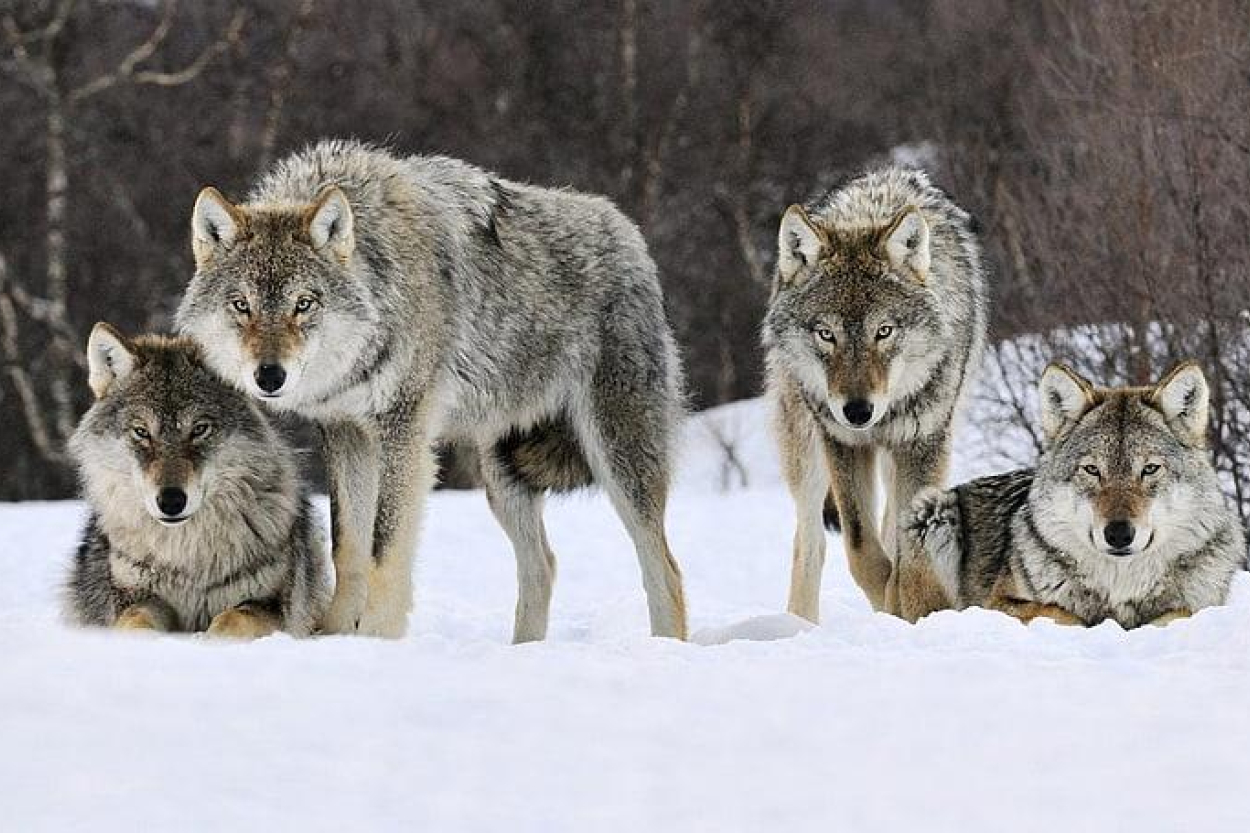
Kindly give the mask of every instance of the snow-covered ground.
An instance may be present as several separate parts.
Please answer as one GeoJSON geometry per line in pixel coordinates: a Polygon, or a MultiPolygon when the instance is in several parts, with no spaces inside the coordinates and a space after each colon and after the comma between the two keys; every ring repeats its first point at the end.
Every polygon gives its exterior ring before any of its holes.
{"type": "MultiPolygon", "coordinates": [[[[739,403],[693,420],[669,523],[673,546],[684,568],[696,645],[649,639],[637,568],[628,541],[601,497],[576,497],[552,504],[548,527],[561,564],[549,641],[512,648],[513,559],[480,494],[437,494],[431,502],[417,580],[417,608],[409,637],[397,643],[338,637],[299,642],[282,636],[246,645],[72,630],[58,623],[56,593],[84,509],[76,503],[0,505],[0,830],[470,830],[555,831],[918,830],[1244,830],[1250,822],[1250,719],[1250,578],[1240,577],[1232,604],[1165,628],[1126,633],[1111,624],[1083,631],[1040,622],[1028,627],[989,612],[942,613],[914,626],[870,612],[849,579],[833,537],[819,629],[782,615],[788,579],[792,508],[781,486],[759,403],[739,403]],[[738,437],[749,485],[723,494],[711,423],[738,437]]],[[[985,470],[982,443],[962,440],[957,477],[985,470]]]]}

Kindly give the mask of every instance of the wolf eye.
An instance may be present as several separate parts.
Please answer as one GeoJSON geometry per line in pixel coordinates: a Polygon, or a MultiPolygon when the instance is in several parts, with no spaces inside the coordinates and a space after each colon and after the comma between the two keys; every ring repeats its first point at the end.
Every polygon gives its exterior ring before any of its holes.
{"type": "Polygon", "coordinates": [[[311,310],[314,305],[314,299],[307,297],[302,297],[297,300],[295,307],[295,313],[305,313],[311,310]]]}
{"type": "Polygon", "coordinates": [[[1101,473],[1097,466],[1091,465],[1083,465],[1082,470],[1089,475],[1096,478],[1101,478],[1101,473]]]}
{"type": "Polygon", "coordinates": [[[143,441],[150,440],[151,438],[149,431],[143,426],[136,425],[131,427],[131,433],[134,438],[143,441]]]}
{"type": "Polygon", "coordinates": [[[230,302],[233,310],[240,314],[246,315],[250,313],[250,307],[247,301],[243,299],[236,299],[230,302]]]}
{"type": "Polygon", "coordinates": [[[191,440],[200,440],[206,438],[212,432],[212,425],[207,422],[201,422],[194,425],[190,433],[191,440]]]}
{"type": "Polygon", "coordinates": [[[815,335],[821,340],[832,345],[836,343],[836,335],[832,329],[823,325],[819,325],[814,328],[815,335]]]}
{"type": "Polygon", "coordinates": [[[1151,463],[1143,467],[1141,474],[1145,477],[1153,476],[1158,473],[1161,467],[1160,465],[1151,463]]]}
{"type": "Polygon", "coordinates": [[[894,327],[890,325],[881,325],[876,332],[876,338],[878,341],[887,339],[891,336],[894,330],[894,327]]]}

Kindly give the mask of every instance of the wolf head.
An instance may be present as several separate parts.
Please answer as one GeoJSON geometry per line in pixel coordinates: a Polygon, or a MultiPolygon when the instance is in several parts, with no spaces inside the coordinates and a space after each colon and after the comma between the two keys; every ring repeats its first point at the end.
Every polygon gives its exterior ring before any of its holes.
{"type": "Polygon", "coordinates": [[[356,358],[366,349],[377,313],[365,283],[355,277],[356,242],[352,209],[342,190],[331,186],[309,205],[234,206],[215,189],[206,187],[197,199],[193,213],[192,240],[197,270],[176,316],[180,330],[203,344],[207,360],[221,375],[250,394],[288,408],[323,393],[349,372],[356,358]],[[315,362],[317,373],[306,373],[315,362]]]}
{"type": "Polygon", "coordinates": [[[1154,551],[1182,553],[1206,540],[1217,525],[1223,501],[1206,444],[1209,389],[1199,366],[1184,362],[1153,387],[1100,389],[1062,365],[1052,364],[1045,370],[1040,385],[1040,407],[1043,430],[1049,444],[1039,463],[1033,496],[1034,508],[1046,536],[1068,553],[1094,553],[1107,558],[1126,558],[1154,551]]]}
{"type": "Polygon", "coordinates": [[[892,404],[918,390],[942,356],[944,326],[927,283],[930,264],[929,223],[916,207],[905,208],[883,227],[835,228],[809,216],[803,208],[791,205],[780,222],[777,278],[765,325],[765,340],[811,395],[826,401],[834,418],[848,429],[867,430],[881,420],[892,404]]]}
{"type": "Polygon", "coordinates": [[[164,526],[175,526],[189,520],[218,492],[253,488],[258,479],[256,460],[273,458],[276,436],[248,398],[219,380],[203,363],[198,349],[187,340],[150,336],[128,339],[106,323],[94,327],[88,342],[89,384],[97,400],[84,416],[70,442],[70,450],[76,460],[90,500],[107,523],[111,516],[141,518],[138,507],[164,526]]]}

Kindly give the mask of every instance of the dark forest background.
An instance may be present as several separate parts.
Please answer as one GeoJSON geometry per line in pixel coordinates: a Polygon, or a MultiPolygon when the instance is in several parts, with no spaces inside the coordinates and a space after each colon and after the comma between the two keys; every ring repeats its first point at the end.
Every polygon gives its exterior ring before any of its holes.
{"type": "Polygon", "coordinates": [[[513,178],[607,193],[639,222],[661,267],[672,321],[685,353],[694,405],[702,407],[758,394],[762,380],[757,333],[767,295],[780,212],[867,165],[893,160],[923,165],[981,220],[996,287],[990,379],[973,418],[1033,442],[1032,384],[1046,359],[1062,356],[1103,381],[1146,381],[1178,357],[1198,357],[1215,383],[1215,452],[1232,494],[1250,509],[1250,399],[1245,342],[1250,304],[1250,1],[1022,0],[590,0],[433,2],[300,0],[208,0],[177,2],[0,0],[0,449],[0,500],[66,496],[75,488],[62,445],[88,400],[81,347],[92,322],[106,318],[128,331],[165,329],[191,269],[187,219],[196,192],[210,182],[236,198],[273,159],[320,136],[349,135],[389,143],[400,151],[454,154],[513,178]]]}

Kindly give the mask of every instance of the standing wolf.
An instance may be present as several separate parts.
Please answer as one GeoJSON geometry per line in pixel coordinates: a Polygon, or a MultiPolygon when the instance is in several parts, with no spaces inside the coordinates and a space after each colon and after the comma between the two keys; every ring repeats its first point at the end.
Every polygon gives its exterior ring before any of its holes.
{"type": "Polygon", "coordinates": [[[329,599],[321,534],[297,475],[294,454],[249,399],[217,378],[202,362],[200,351],[187,340],[148,336],[128,340],[106,324],[98,324],[88,339],[89,383],[96,397],[70,442],[92,512],[72,567],[67,596],[69,617],[83,624],[176,631],[207,631],[214,636],[257,637],[281,629],[300,636],[312,632],[329,599]]]}
{"type": "Polygon", "coordinates": [[[845,538],[851,574],[877,610],[890,607],[891,560],[897,513],[907,507],[921,488],[942,483],[947,467],[953,416],[982,357],[986,327],[986,290],[979,249],[969,217],[919,171],[889,168],[858,177],[808,210],[792,205],[780,222],[778,267],[763,334],[784,473],[796,505],[797,518],[789,608],[792,613],[817,622],[825,545],[822,510],[830,496],[845,538]],[[875,497],[877,462],[881,462],[887,489],[882,537],[878,535],[875,497]]]}
{"type": "Polygon", "coordinates": [[[1041,615],[1069,624],[1095,624],[1111,618],[1128,629],[1147,623],[1161,623],[1225,601],[1233,574],[1246,564],[1246,545],[1238,516],[1225,504],[1207,446],[1208,389],[1201,370],[1193,364],[1181,364],[1154,387],[1099,389],[1063,366],[1050,365],[1040,381],[1042,424],[1049,445],[1035,468],[976,480],[951,490],[923,495],[916,501],[900,554],[900,614],[913,621],[936,609],[978,606],[1004,611],[1026,622],[1041,615]]]}
{"type": "Polygon", "coordinates": [[[677,353],[667,325],[655,266],[636,227],[606,199],[510,182],[459,161],[438,157],[399,157],[355,143],[329,140],[287,159],[260,180],[245,205],[233,205],[210,187],[199,195],[192,220],[197,270],[177,315],[181,329],[204,344],[210,362],[227,378],[271,406],[317,420],[323,435],[331,493],[336,586],[327,629],[390,636],[403,634],[411,604],[411,564],[422,504],[436,474],[430,446],[437,439],[465,440],[478,448],[490,506],[516,550],[519,590],[514,635],[517,642],[544,638],[556,563],[542,521],[543,494],[600,482],[636,544],[654,634],[685,638],[686,620],[680,571],[665,540],[664,519],[674,433],[683,408],[677,353]]]}

